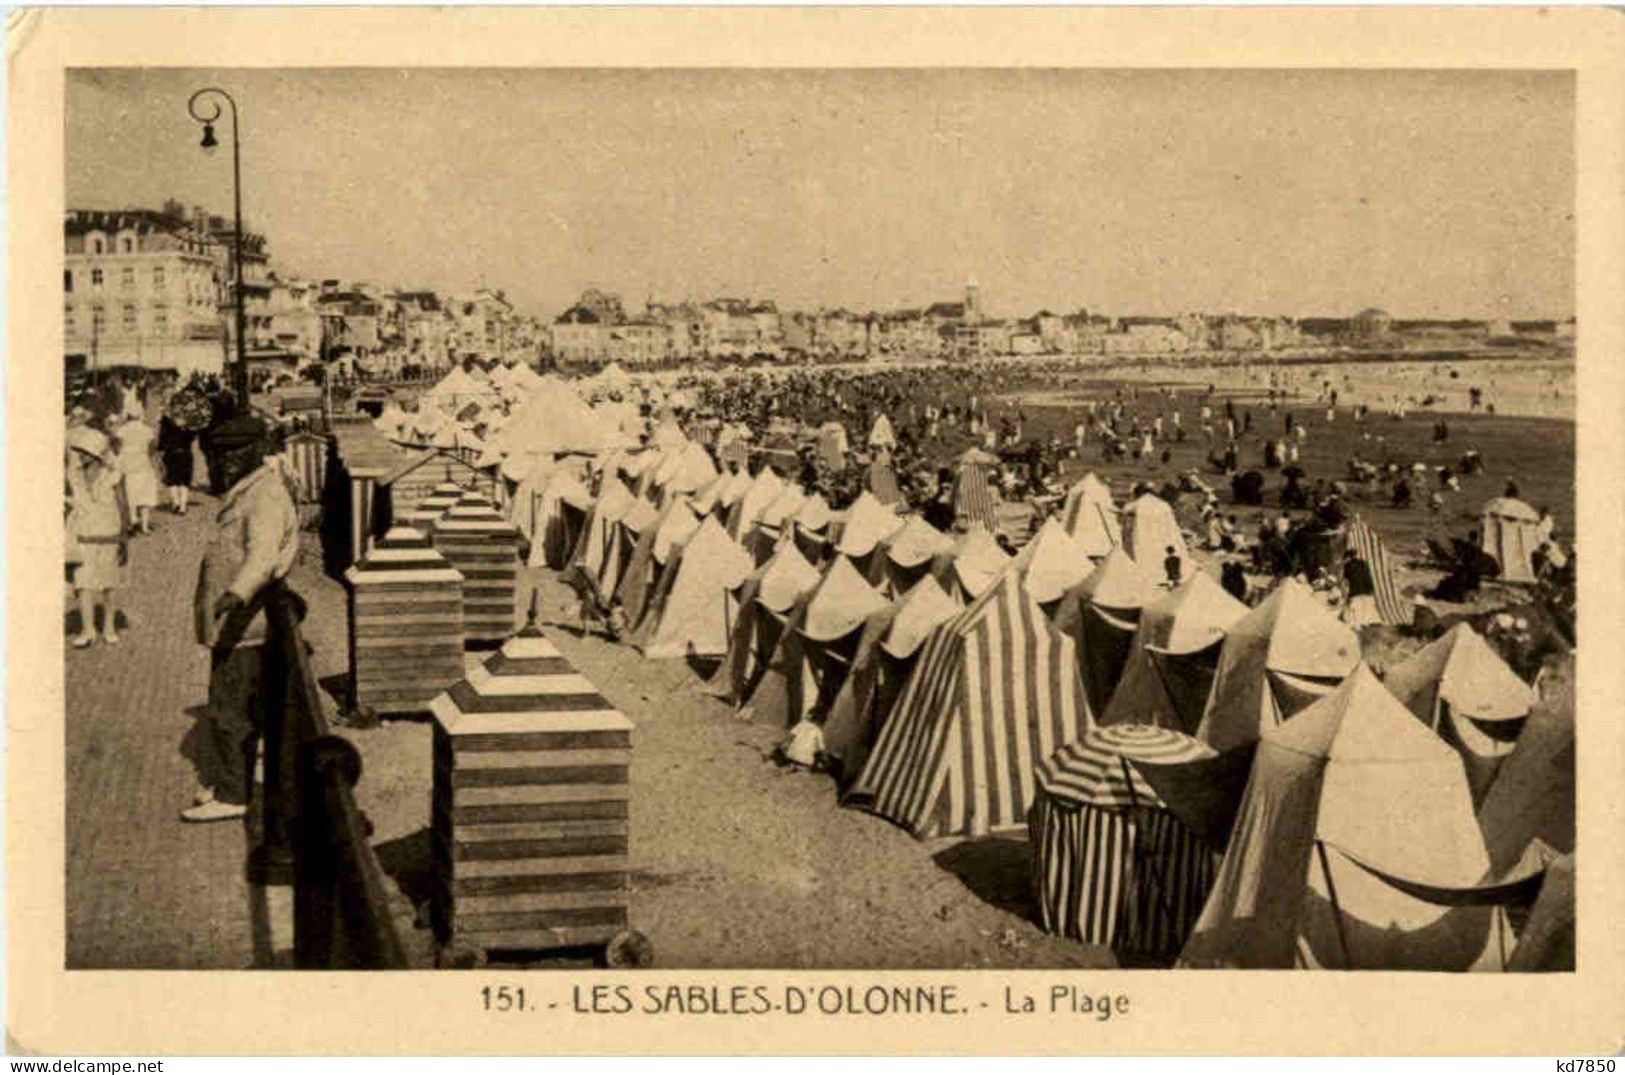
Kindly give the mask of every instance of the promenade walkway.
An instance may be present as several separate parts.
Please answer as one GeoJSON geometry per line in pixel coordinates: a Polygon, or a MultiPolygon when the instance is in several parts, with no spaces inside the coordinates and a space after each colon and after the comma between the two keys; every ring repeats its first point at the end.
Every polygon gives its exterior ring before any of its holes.
{"type": "MultiPolygon", "coordinates": [[[[200,495],[186,518],[156,512],[157,533],[136,538],[131,547],[130,584],[122,595],[121,644],[76,651],[65,643],[78,621],[72,612],[64,636],[66,659],[66,843],[67,967],[219,969],[288,966],[292,939],[290,889],[250,884],[246,861],[255,833],[243,823],[185,824],[176,815],[197,789],[188,743],[207,693],[207,654],[194,641],[191,600],[197,569],[218,501],[200,495]]],[[[315,536],[306,533],[300,562],[289,582],[312,599],[306,634],[314,646],[317,674],[331,685],[346,665],[343,587],[321,575],[315,536]]],[[[397,891],[399,926],[410,935],[412,904],[397,891]]]]}

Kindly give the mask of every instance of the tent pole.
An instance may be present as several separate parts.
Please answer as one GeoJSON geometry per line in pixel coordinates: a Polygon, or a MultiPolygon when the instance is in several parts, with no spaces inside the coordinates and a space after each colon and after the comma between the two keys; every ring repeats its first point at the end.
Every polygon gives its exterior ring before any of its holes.
{"type": "Polygon", "coordinates": [[[1315,844],[1321,868],[1333,910],[1335,924],[1345,963],[1345,969],[1353,970],[1352,962],[1342,914],[1323,841],[1316,839],[1315,844]]]}

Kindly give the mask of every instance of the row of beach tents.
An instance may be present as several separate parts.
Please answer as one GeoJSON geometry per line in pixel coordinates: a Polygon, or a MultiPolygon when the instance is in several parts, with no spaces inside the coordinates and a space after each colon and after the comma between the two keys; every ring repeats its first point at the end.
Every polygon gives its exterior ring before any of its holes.
{"type": "MultiPolygon", "coordinates": [[[[1379,678],[1362,660],[1359,638],[1303,584],[1286,579],[1252,609],[1231,597],[1192,562],[1171,507],[1153,495],[1118,506],[1107,483],[1087,475],[1017,554],[1006,553],[974,511],[961,511],[962,532],[947,534],[867,492],[840,512],[767,468],[723,470],[668,417],[639,438],[635,421],[589,405],[566,383],[545,377],[512,400],[477,462],[507,477],[511,519],[529,542],[530,566],[566,571],[646,657],[719,659],[706,688],[747,717],[784,727],[789,758],[839,772],[843,803],[881,815],[922,839],[1030,833],[1042,922],[1058,934],[1194,966],[1304,966],[1449,970],[1559,967],[1572,940],[1572,808],[1572,717],[1543,706],[1483,639],[1462,623],[1379,678]],[[1183,581],[1169,589],[1162,560],[1173,550],[1183,581]]],[[[1370,557],[1376,536],[1359,523],[1349,538],[1370,557]]]]}

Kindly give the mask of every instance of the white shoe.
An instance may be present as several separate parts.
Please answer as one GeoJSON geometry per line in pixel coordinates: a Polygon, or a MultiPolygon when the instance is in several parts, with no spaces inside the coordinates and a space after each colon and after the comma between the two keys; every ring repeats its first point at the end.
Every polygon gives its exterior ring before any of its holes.
{"type": "Polygon", "coordinates": [[[247,812],[247,806],[239,804],[232,804],[212,799],[207,802],[196,804],[179,812],[183,821],[193,823],[205,823],[243,818],[247,812]]]}
{"type": "Polygon", "coordinates": [[[215,801],[215,793],[212,788],[204,786],[200,786],[194,796],[193,801],[194,806],[203,804],[215,801]]]}
{"type": "Polygon", "coordinates": [[[76,636],[71,643],[74,648],[80,649],[87,648],[95,642],[98,636],[93,633],[89,633],[76,636]]]}
{"type": "Polygon", "coordinates": [[[120,637],[115,630],[105,630],[102,636],[105,642],[109,645],[117,645],[120,641],[120,637]]]}

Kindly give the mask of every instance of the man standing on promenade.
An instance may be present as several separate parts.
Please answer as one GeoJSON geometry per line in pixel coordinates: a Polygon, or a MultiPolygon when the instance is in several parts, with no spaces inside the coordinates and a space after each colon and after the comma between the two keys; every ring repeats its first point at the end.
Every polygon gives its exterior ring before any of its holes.
{"type": "Polygon", "coordinates": [[[268,588],[289,574],[298,553],[297,512],[277,466],[266,462],[268,431],[259,419],[238,416],[221,424],[212,433],[226,490],[216,519],[216,530],[204,554],[193,600],[198,642],[212,651],[206,712],[197,729],[196,759],[201,786],[192,806],[180,812],[183,821],[208,822],[242,818],[246,812],[264,709],[278,700],[267,697],[263,654],[267,628],[263,608],[268,588]]]}

